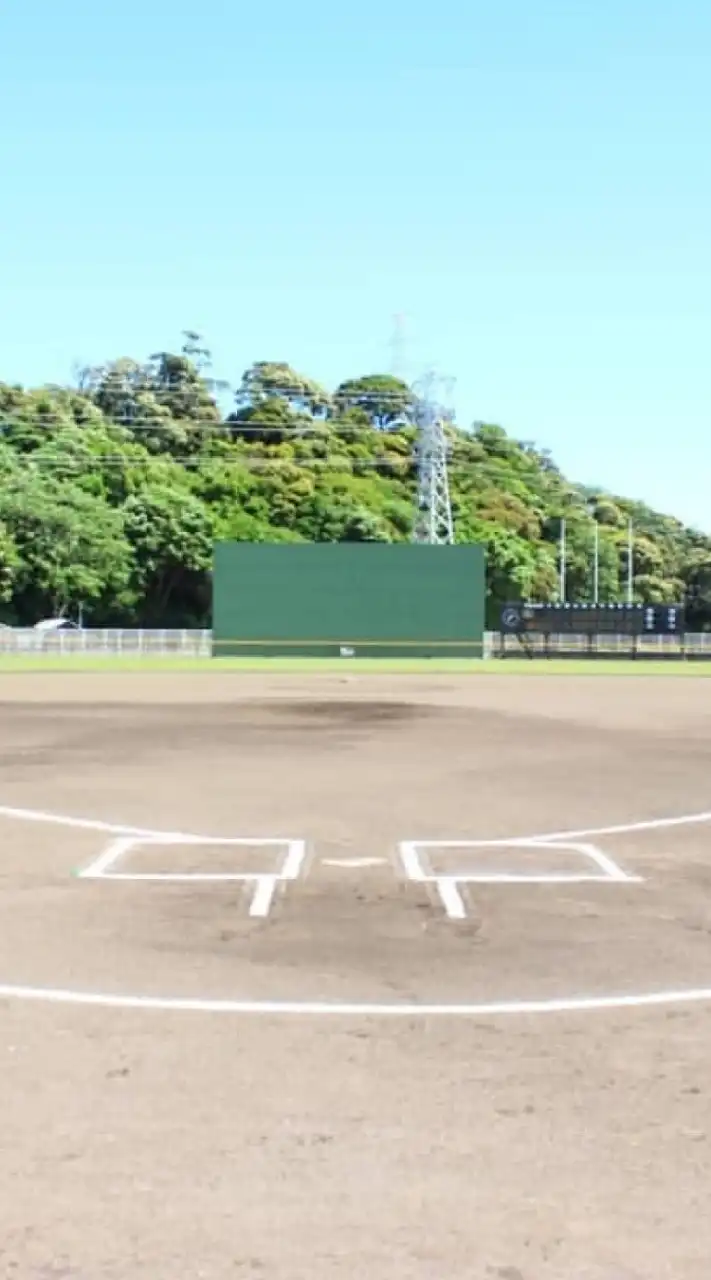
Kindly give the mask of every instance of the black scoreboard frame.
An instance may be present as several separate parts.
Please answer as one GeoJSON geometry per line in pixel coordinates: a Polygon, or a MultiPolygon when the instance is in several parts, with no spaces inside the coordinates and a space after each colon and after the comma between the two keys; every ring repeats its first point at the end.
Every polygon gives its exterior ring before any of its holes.
{"type": "Polygon", "coordinates": [[[522,650],[530,657],[541,656],[582,657],[588,656],[665,658],[685,656],[685,613],[683,604],[600,604],[534,603],[519,601],[502,605],[500,620],[500,656],[509,656],[512,651],[510,642],[514,641],[513,651],[520,654],[522,650]],[[668,646],[651,645],[645,641],[662,636],[670,638],[668,646]],[[626,637],[629,643],[627,647],[619,645],[619,637],[626,637]],[[580,637],[586,639],[586,645],[580,646],[580,637]]]}

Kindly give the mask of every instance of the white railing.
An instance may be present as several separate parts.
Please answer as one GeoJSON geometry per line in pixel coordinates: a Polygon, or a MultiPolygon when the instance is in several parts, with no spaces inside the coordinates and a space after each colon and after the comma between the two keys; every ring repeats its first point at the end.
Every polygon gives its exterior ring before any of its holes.
{"type": "Polygon", "coordinates": [[[57,655],[85,654],[110,657],[120,656],[207,657],[211,655],[212,634],[210,630],[128,629],[98,629],[39,631],[29,628],[0,628],[0,655],[41,653],[57,655]]]}
{"type": "MultiPolygon", "coordinates": [[[[632,637],[628,635],[600,634],[592,638],[583,634],[557,634],[548,636],[526,633],[525,646],[517,641],[516,635],[507,635],[505,643],[506,655],[524,654],[526,649],[534,653],[577,653],[584,654],[590,650],[601,654],[619,652],[627,655],[634,647],[640,655],[686,654],[693,657],[711,656],[711,633],[686,633],[682,640],[681,636],[664,635],[632,637]]],[[[486,636],[485,651],[491,656],[497,656],[501,651],[501,638],[499,633],[491,632],[486,636]]]]}
{"type": "MultiPolygon", "coordinates": [[[[0,627],[0,655],[40,653],[54,655],[88,654],[95,657],[136,656],[200,658],[211,656],[212,632],[207,629],[99,629],[40,631],[29,628],[0,627]]],[[[559,635],[548,638],[548,652],[586,653],[590,644],[586,635],[559,635]]],[[[638,651],[643,654],[680,652],[679,639],[670,635],[638,638],[638,651]]],[[[711,656],[711,633],[690,633],[685,636],[685,651],[691,657],[711,656]]],[[[595,644],[599,652],[619,652],[629,654],[631,647],[630,637],[622,635],[602,636],[595,644]]],[[[500,634],[489,631],[484,636],[484,657],[497,657],[500,652],[500,634]]],[[[528,637],[529,647],[535,652],[545,652],[546,637],[534,635],[528,637]]],[[[525,650],[516,644],[515,637],[508,636],[506,642],[507,656],[523,655],[525,650]]]]}

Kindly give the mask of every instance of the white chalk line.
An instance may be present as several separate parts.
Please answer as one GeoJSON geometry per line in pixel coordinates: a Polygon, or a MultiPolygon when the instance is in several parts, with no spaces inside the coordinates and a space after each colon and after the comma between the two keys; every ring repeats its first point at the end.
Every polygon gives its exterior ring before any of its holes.
{"type": "Polygon", "coordinates": [[[111,834],[121,837],[131,837],[153,843],[172,844],[194,844],[203,843],[222,846],[260,846],[287,845],[295,843],[286,838],[239,837],[233,838],[139,827],[128,824],[112,823],[96,819],[88,819],[42,811],[6,806],[0,806],[0,816],[15,820],[62,826],[111,834]]]}
{"type": "Polygon", "coordinates": [[[493,873],[471,868],[449,873],[433,872],[427,854],[427,849],[467,850],[489,848],[488,842],[459,840],[439,843],[434,841],[401,842],[399,846],[400,859],[407,878],[419,883],[431,883],[450,882],[464,884],[506,884],[531,883],[546,884],[591,882],[642,883],[642,878],[628,874],[611,858],[589,843],[554,841],[531,837],[506,843],[498,842],[494,846],[497,850],[512,848],[519,850],[534,851],[544,850],[556,853],[572,852],[594,863],[597,869],[596,873],[546,872],[497,872],[493,873]]]}
{"type": "Polygon", "coordinates": [[[134,837],[125,836],[111,842],[103,852],[84,870],[80,874],[80,878],[95,879],[105,878],[110,868],[121,858],[133,848],[136,842],[134,837]]]}
{"type": "Polygon", "coordinates": [[[394,1003],[213,999],[109,994],[0,984],[0,1000],[154,1012],[176,1012],[224,1015],[309,1016],[396,1018],[442,1017],[467,1018],[596,1012],[660,1007],[682,1004],[711,1003],[711,988],[593,997],[578,997],[481,1003],[394,1003]]]}
{"type": "MultiPolygon", "coordinates": [[[[279,884],[298,879],[306,855],[306,843],[302,840],[237,840],[234,844],[285,847],[280,872],[222,873],[198,872],[123,872],[113,869],[128,853],[145,846],[158,847],[174,844],[159,837],[147,838],[125,835],[110,843],[104,851],[78,874],[80,879],[129,883],[170,883],[174,884],[219,883],[248,883],[254,885],[249,910],[250,918],[266,918],[269,914],[279,884]]],[[[202,843],[207,845],[224,844],[225,842],[205,839],[202,843]]],[[[192,848],[197,842],[189,841],[192,848]]]]}
{"type": "Polygon", "coordinates": [[[165,840],[161,837],[137,837],[133,835],[125,835],[110,843],[108,847],[88,865],[78,872],[79,879],[131,882],[171,882],[175,883],[261,881],[275,879],[281,881],[298,879],[306,855],[306,844],[304,840],[276,839],[255,839],[243,838],[227,841],[207,838],[176,841],[165,840]],[[153,848],[169,846],[176,843],[193,847],[198,844],[209,846],[254,846],[260,849],[277,847],[284,850],[281,869],[277,872],[225,873],[193,872],[180,873],[174,872],[121,872],[114,869],[123,858],[132,851],[149,846],[153,848]]]}
{"type": "Polygon", "coordinates": [[[402,841],[405,846],[456,848],[469,848],[530,846],[539,843],[599,836],[632,834],[637,832],[711,822],[711,810],[698,813],[667,818],[644,820],[637,822],[571,830],[562,830],[527,836],[519,836],[486,840],[464,840],[432,839],[425,841],[402,841]]]}
{"type": "MultiPolygon", "coordinates": [[[[577,850],[591,859],[601,870],[605,878],[618,883],[630,882],[632,878],[610,857],[593,845],[578,842],[577,850]]],[[[561,841],[557,846],[552,842],[545,843],[538,841],[534,847],[553,849],[557,847],[564,848],[566,847],[561,841]]],[[[571,843],[568,848],[575,849],[575,845],[571,843]]]]}
{"type": "Polygon", "coordinates": [[[258,882],[262,880],[274,878],[281,880],[285,877],[273,877],[267,873],[190,873],[120,873],[102,874],[83,872],[78,875],[78,879],[91,879],[104,881],[130,883],[135,882],[158,883],[227,883],[258,882]]]}
{"type": "Polygon", "coordinates": [[[367,856],[363,857],[341,858],[322,858],[320,863],[324,866],[352,869],[371,867],[378,865],[387,865],[387,859],[379,857],[374,857],[367,856]]]}
{"type": "Polygon", "coordinates": [[[273,875],[271,876],[262,876],[258,878],[248,913],[252,917],[263,918],[268,917],[279,878],[273,875]]]}
{"type": "Polygon", "coordinates": [[[615,884],[618,888],[622,885],[641,884],[645,882],[643,877],[627,875],[616,877],[606,874],[564,872],[547,874],[521,873],[491,873],[484,872],[470,875],[441,875],[429,877],[423,883],[433,883],[439,888],[442,884],[483,885],[511,884],[520,885],[568,885],[583,884],[606,885],[615,884]]]}
{"type": "Polygon", "coordinates": [[[459,920],[466,919],[467,915],[465,904],[459,890],[456,878],[437,877],[434,881],[446,914],[451,919],[459,920]]]}
{"type": "Polygon", "coordinates": [[[401,842],[399,846],[400,859],[407,878],[417,883],[434,885],[445,912],[450,920],[462,920],[467,918],[466,904],[460,886],[484,885],[497,886],[511,885],[526,886],[534,885],[623,884],[643,883],[642,877],[633,876],[624,871],[615,861],[591,844],[571,841],[553,841],[540,838],[519,839],[508,843],[499,842],[495,846],[497,851],[509,849],[576,853],[594,864],[596,871],[570,872],[492,872],[469,868],[450,873],[433,872],[427,853],[428,849],[439,848],[465,850],[488,848],[488,843],[481,841],[451,841],[440,844],[434,841],[416,842],[401,842]]]}
{"type": "Polygon", "coordinates": [[[42,811],[4,806],[0,806],[0,816],[23,821],[63,826],[72,828],[103,832],[120,836],[136,836],[148,839],[156,835],[178,841],[185,839],[184,833],[176,832],[157,832],[151,829],[138,827],[127,824],[117,824],[94,819],[79,818],[42,811]]]}
{"type": "MultiPolygon", "coordinates": [[[[692,1004],[711,1003],[711,987],[669,991],[589,997],[571,997],[537,1000],[438,1004],[253,1000],[238,1000],[108,994],[4,984],[0,984],[0,1000],[155,1012],[191,1012],[209,1014],[419,1018],[424,1017],[474,1018],[479,1017],[610,1011],[692,1004]]],[[[0,806],[0,816],[127,836],[194,842],[210,841],[211,837],[190,835],[6,806],[0,806]]],[[[598,827],[544,833],[540,835],[477,842],[483,846],[511,846],[517,843],[621,834],[711,822],[711,810],[694,814],[598,827]]],[[[457,842],[431,841],[427,844],[454,846],[457,842]]],[[[223,841],[230,844],[243,841],[223,841]]],[[[475,842],[463,842],[471,847],[475,842]]]]}
{"type": "MultiPolygon", "coordinates": [[[[216,837],[182,832],[165,831],[124,824],[111,823],[96,819],[88,819],[24,808],[0,806],[0,817],[65,826],[72,828],[99,831],[120,836],[132,836],[168,842],[203,842],[230,845],[253,844],[273,844],[273,840],[216,837]]],[[[403,841],[406,845],[453,847],[460,845],[470,846],[504,847],[539,842],[631,833],[711,822],[711,810],[692,814],[596,827],[548,832],[535,835],[462,842],[449,840],[403,841]]]]}

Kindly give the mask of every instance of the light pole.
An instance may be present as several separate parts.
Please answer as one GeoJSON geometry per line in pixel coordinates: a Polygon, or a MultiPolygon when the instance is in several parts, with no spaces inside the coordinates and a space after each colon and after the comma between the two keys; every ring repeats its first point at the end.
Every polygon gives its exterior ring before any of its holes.
{"type": "Polygon", "coordinates": [[[634,601],[634,556],[633,533],[633,522],[631,517],[628,522],[627,539],[627,604],[631,606],[634,601]]]}
{"type": "Polygon", "coordinates": [[[599,525],[597,519],[594,519],[594,541],[593,564],[593,602],[596,606],[599,602],[599,525]]]}
{"type": "Polygon", "coordinates": [[[559,565],[559,597],[562,604],[566,604],[566,594],[567,590],[566,575],[566,521],[565,517],[561,517],[560,528],[559,565]]]}
{"type": "Polygon", "coordinates": [[[599,569],[600,565],[599,558],[600,547],[599,530],[599,525],[596,514],[596,503],[590,502],[587,507],[588,513],[593,521],[593,596],[592,603],[596,606],[599,602],[599,569]]]}

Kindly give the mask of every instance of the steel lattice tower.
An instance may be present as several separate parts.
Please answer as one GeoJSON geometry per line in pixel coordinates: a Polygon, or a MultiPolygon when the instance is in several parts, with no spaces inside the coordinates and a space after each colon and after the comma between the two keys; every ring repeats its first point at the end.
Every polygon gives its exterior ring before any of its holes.
{"type": "MultiPolygon", "coordinates": [[[[454,532],[448,476],[448,457],[449,449],[445,427],[450,416],[427,395],[418,404],[415,421],[419,431],[414,451],[417,467],[417,502],[413,532],[413,542],[420,543],[445,545],[454,543],[454,532]]],[[[431,390],[432,378],[427,380],[427,391],[431,390]]]]}

